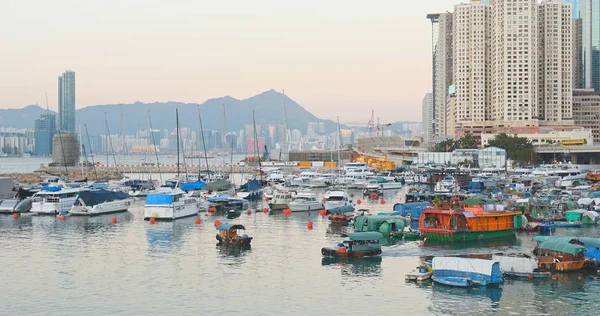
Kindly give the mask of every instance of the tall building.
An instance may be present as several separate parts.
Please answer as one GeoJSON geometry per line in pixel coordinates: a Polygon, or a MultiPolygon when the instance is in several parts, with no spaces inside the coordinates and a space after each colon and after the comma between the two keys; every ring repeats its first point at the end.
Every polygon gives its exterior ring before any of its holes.
{"type": "Polygon", "coordinates": [[[572,7],[572,17],[575,19],[580,18],[580,16],[579,3],[582,1],[587,1],[585,0],[561,0],[565,3],[570,3],[572,7]]]}
{"type": "Polygon", "coordinates": [[[41,114],[40,118],[35,120],[35,128],[34,132],[35,146],[35,151],[36,155],[52,155],[52,140],[54,136],[56,129],[56,116],[49,112],[47,113],[41,114]]]}
{"type": "Polygon", "coordinates": [[[424,144],[428,146],[434,143],[434,139],[433,138],[434,134],[433,117],[433,93],[427,93],[423,99],[422,104],[422,111],[423,133],[423,140],[424,144]]]}
{"type": "Polygon", "coordinates": [[[571,4],[564,3],[560,0],[544,0],[538,7],[538,83],[538,118],[541,125],[573,125],[572,116],[572,84],[573,69],[572,56],[573,52],[572,45],[572,24],[573,26],[571,4]]]}
{"type": "Polygon", "coordinates": [[[600,0],[579,0],[579,16],[582,20],[582,78],[584,87],[589,89],[591,88],[600,91],[600,0]]]}
{"type": "Polygon", "coordinates": [[[592,89],[575,89],[573,92],[573,118],[576,125],[592,130],[592,134],[594,139],[594,143],[600,143],[600,91],[595,91],[592,89]]]}
{"type": "MultiPolygon", "coordinates": [[[[482,122],[491,119],[490,103],[491,97],[491,77],[489,73],[491,54],[491,12],[490,7],[478,1],[472,1],[471,3],[456,5],[453,17],[453,79],[456,93],[454,103],[457,121],[482,122]]],[[[444,93],[449,96],[447,88],[444,93]]]]}
{"type": "Polygon", "coordinates": [[[572,57],[572,75],[573,89],[579,89],[584,88],[583,78],[582,59],[582,46],[583,42],[582,33],[582,19],[578,18],[574,18],[572,24],[572,50],[573,48],[572,57]]]}
{"type": "Polygon", "coordinates": [[[452,26],[452,13],[442,13],[440,14],[430,14],[426,17],[431,20],[432,24],[432,80],[433,102],[433,114],[434,138],[445,139],[446,122],[445,115],[445,109],[447,90],[453,81],[452,74],[452,63],[453,59],[452,44],[453,27],[452,26]]]}
{"type": "Polygon", "coordinates": [[[75,111],[76,107],[75,88],[75,72],[68,70],[58,77],[58,104],[59,108],[58,129],[62,132],[66,132],[75,133],[75,111]]]}

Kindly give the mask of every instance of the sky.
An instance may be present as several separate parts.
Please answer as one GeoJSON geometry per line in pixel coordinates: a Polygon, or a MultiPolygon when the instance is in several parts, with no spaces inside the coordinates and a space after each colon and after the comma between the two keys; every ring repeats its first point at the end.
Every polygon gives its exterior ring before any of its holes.
{"type": "Polygon", "coordinates": [[[250,1],[156,0],[105,0],[99,1],[67,0],[0,0],[0,108],[20,108],[30,104],[44,105],[47,92],[50,109],[57,109],[57,79],[67,68],[76,72],[76,98],[78,108],[98,104],[174,101],[200,103],[212,98],[228,95],[238,99],[244,99],[271,89],[282,91],[321,119],[334,119],[339,115],[342,122],[367,122],[373,109],[382,123],[403,120],[421,121],[421,105],[424,94],[431,91],[431,24],[426,14],[449,11],[460,1],[445,0],[303,1],[257,0],[250,1]]]}

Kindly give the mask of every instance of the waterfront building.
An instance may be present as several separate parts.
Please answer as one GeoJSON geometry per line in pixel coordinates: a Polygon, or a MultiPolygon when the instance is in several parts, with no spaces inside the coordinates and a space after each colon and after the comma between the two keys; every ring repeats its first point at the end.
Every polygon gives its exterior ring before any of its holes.
{"type": "MultiPolygon", "coordinates": [[[[581,144],[589,145],[590,146],[594,144],[594,139],[591,130],[579,127],[572,130],[565,131],[547,130],[541,129],[536,132],[528,133],[506,133],[510,136],[516,136],[529,139],[535,147],[551,146],[553,145],[560,146],[561,143],[567,141],[581,141],[581,144]]],[[[481,134],[481,146],[484,147],[488,145],[490,140],[494,138],[497,135],[489,134],[481,134]]]]}
{"type": "Polygon", "coordinates": [[[76,126],[75,123],[76,98],[75,89],[75,72],[68,70],[58,77],[58,104],[59,108],[58,115],[58,129],[62,132],[75,133],[76,126]]]}
{"type": "Polygon", "coordinates": [[[56,131],[56,116],[48,111],[47,113],[41,114],[40,118],[35,120],[34,138],[35,142],[35,155],[46,155],[48,156],[52,154],[52,140],[56,131]]]}
{"type": "Polygon", "coordinates": [[[577,90],[573,90],[573,118],[576,125],[581,126],[587,129],[591,130],[594,139],[594,143],[600,144],[600,91],[596,91],[593,89],[579,89],[577,90]]]}

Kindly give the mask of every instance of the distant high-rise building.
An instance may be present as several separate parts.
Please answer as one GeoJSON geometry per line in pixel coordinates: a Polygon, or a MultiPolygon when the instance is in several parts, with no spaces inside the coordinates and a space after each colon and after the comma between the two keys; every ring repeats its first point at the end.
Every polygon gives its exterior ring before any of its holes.
{"type": "Polygon", "coordinates": [[[75,79],[75,72],[68,70],[58,77],[58,112],[59,116],[58,121],[58,129],[64,133],[66,132],[75,133],[75,112],[76,108],[75,79]]]}
{"type": "Polygon", "coordinates": [[[573,89],[580,89],[584,87],[583,77],[582,60],[582,46],[583,42],[582,33],[582,19],[578,18],[574,18],[572,23],[572,47],[573,51],[572,56],[572,73],[573,89]]]}
{"type": "Polygon", "coordinates": [[[448,87],[453,83],[452,72],[453,52],[452,54],[453,19],[451,13],[443,13],[439,14],[430,14],[426,17],[432,21],[432,66],[433,115],[434,136],[440,138],[445,138],[446,123],[445,114],[446,97],[448,87]]]}
{"type": "Polygon", "coordinates": [[[582,78],[584,87],[588,89],[595,89],[596,91],[600,91],[600,0],[581,0],[579,3],[579,16],[582,20],[582,78]]]}
{"type": "Polygon", "coordinates": [[[570,3],[572,6],[572,17],[576,19],[581,17],[580,16],[579,3],[582,1],[588,1],[586,0],[563,0],[564,3],[570,3]]]}
{"type": "Polygon", "coordinates": [[[434,141],[433,136],[434,132],[433,125],[433,93],[427,93],[424,98],[422,102],[422,111],[423,133],[423,142],[427,145],[431,145],[434,141]]]}
{"type": "Polygon", "coordinates": [[[595,91],[592,89],[575,89],[573,92],[573,117],[576,125],[592,130],[592,134],[594,139],[594,143],[600,143],[600,91],[595,91]]]}
{"type": "Polygon", "coordinates": [[[35,120],[35,128],[34,132],[35,146],[35,151],[36,155],[52,155],[52,140],[56,131],[56,116],[49,112],[41,115],[40,118],[35,120]]]}

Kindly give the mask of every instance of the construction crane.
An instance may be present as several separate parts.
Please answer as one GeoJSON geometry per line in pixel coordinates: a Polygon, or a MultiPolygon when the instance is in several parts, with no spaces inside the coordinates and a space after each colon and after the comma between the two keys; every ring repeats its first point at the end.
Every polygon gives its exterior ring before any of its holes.
{"type": "Polygon", "coordinates": [[[378,117],[375,121],[374,110],[372,110],[370,120],[365,124],[366,123],[354,122],[347,122],[341,123],[348,126],[366,126],[366,132],[370,135],[368,136],[373,137],[373,131],[375,131],[375,136],[381,136],[382,128],[385,127],[389,127],[393,124],[389,123],[381,123],[379,118],[378,117]]]}

